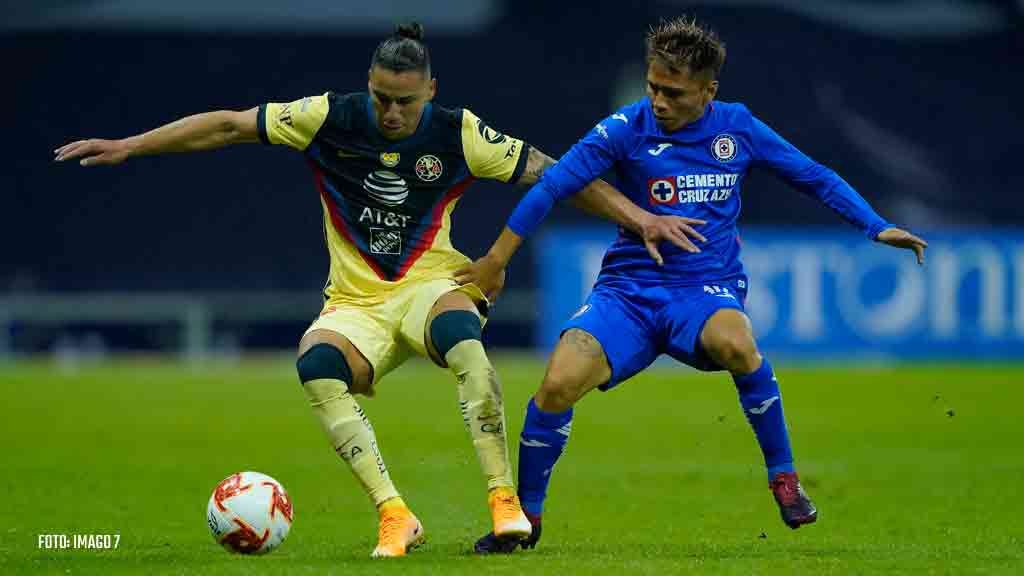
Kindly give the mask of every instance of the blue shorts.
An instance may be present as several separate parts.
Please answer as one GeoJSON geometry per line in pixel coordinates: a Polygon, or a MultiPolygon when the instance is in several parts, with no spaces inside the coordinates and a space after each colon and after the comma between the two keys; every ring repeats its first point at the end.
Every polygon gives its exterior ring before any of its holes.
{"type": "Polygon", "coordinates": [[[605,391],[648,367],[660,354],[666,354],[677,360],[700,370],[713,371],[722,369],[704,352],[698,340],[706,320],[717,311],[725,308],[743,311],[747,291],[747,280],[743,276],[696,286],[670,287],[660,286],[640,287],[630,282],[604,280],[595,286],[587,301],[563,327],[563,332],[575,328],[583,330],[595,337],[601,345],[611,368],[611,380],[599,387],[605,391]]]}

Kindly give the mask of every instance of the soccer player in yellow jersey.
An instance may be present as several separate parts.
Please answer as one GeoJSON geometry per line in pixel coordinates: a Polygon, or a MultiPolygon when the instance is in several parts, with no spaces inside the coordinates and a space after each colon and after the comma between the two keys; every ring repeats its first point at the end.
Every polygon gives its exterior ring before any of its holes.
{"type": "MultiPolygon", "coordinates": [[[[454,273],[471,262],[449,242],[450,215],[461,195],[476,177],[530,186],[553,161],[523,141],[494,131],[467,109],[448,109],[431,103],[437,88],[419,24],[403,26],[376,47],[369,72],[368,92],[340,95],[331,92],[286,103],[268,103],[242,112],[219,111],[189,116],[146,133],[119,140],[90,139],[71,143],[56,150],[56,161],[78,159],[82,165],[116,164],[132,156],[213,149],[234,143],[255,142],[283,145],[302,151],[310,164],[323,207],[325,234],[331,263],[323,310],[299,342],[297,369],[306,396],[337,454],[347,463],[380,512],[380,527],[374,556],[400,556],[423,541],[423,527],[403,501],[390,478],[370,423],[353,395],[372,394],[375,384],[412,354],[428,357],[455,374],[461,410],[486,479],[494,533],[500,538],[521,539],[532,532],[514,491],[506,441],[501,389],[481,342],[482,319],[494,294],[484,294],[474,284],[459,286],[454,273]]],[[[662,239],[686,247],[694,220],[654,216],[636,207],[607,184],[597,181],[576,197],[578,206],[614,221],[642,236],[653,258],[660,259],[656,246],[662,239]]]]}

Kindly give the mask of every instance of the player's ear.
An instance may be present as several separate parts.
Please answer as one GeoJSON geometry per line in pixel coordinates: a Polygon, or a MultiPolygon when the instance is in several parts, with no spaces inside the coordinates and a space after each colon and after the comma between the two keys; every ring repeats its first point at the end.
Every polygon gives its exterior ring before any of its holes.
{"type": "Polygon", "coordinates": [[[433,77],[430,81],[430,88],[429,99],[433,99],[435,97],[437,89],[437,79],[433,77]]]}
{"type": "Polygon", "coordinates": [[[708,101],[713,100],[716,96],[719,85],[719,82],[716,80],[712,80],[708,83],[707,87],[708,101]]]}

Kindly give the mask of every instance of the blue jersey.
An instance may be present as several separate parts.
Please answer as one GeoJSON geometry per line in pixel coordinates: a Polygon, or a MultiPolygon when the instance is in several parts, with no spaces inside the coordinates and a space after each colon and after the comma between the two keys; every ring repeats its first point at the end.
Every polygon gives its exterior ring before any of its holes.
{"type": "Polygon", "coordinates": [[[698,218],[708,222],[697,228],[708,240],[698,244],[702,252],[693,255],[667,243],[660,247],[665,263],[661,268],[650,258],[640,237],[623,229],[605,256],[599,282],[620,279],[636,282],[694,285],[743,275],[737,226],[743,182],[752,166],[767,167],[802,192],[816,197],[872,239],[889,226],[848,183],[831,170],[809,158],[758,119],[741,103],[711,102],[700,119],[670,134],[658,127],[648,98],[626,106],[600,122],[547,171],[516,208],[508,222],[509,229],[526,237],[540,222],[555,202],[576,193],[609,169],[615,170],[618,187],[632,202],[653,213],[698,218]]]}

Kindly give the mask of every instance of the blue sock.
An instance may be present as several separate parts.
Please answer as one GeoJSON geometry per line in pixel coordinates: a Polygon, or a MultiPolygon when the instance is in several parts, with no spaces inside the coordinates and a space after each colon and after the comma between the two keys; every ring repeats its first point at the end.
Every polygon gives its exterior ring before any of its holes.
{"type": "Polygon", "coordinates": [[[572,408],[562,413],[547,413],[540,410],[532,398],[527,407],[525,420],[520,440],[518,476],[518,491],[522,506],[528,514],[535,516],[541,515],[551,473],[556,462],[562,453],[569,437],[573,412],[572,408]]]}
{"type": "Polygon", "coordinates": [[[753,373],[742,376],[733,376],[743,410],[754,431],[763,454],[768,473],[769,481],[777,472],[794,472],[792,453],[784,416],[779,386],[767,359],[763,359],[760,367],[753,373]]]}

